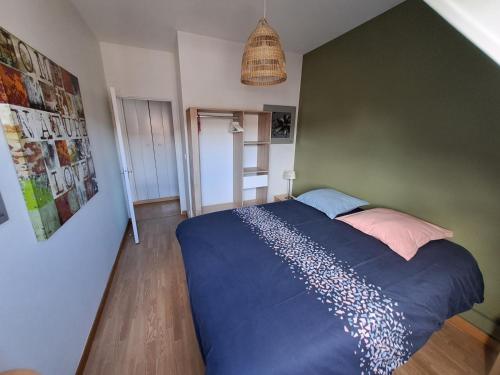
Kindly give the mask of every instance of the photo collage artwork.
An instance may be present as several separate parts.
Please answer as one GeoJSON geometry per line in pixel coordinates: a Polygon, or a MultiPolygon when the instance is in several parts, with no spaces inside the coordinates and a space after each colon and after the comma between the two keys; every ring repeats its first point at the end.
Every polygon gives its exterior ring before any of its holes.
{"type": "Polygon", "coordinates": [[[7,31],[0,28],[0,123],[4,132],[37,240],[46,240],[55,232],[98,192],[96,176],[85,119],[79,83],[76,77],[7,31]]]}

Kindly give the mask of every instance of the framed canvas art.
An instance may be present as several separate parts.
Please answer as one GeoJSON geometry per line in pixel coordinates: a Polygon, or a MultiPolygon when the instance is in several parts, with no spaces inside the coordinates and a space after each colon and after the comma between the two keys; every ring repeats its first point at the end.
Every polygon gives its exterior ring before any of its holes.
{"type": "Polygon", "coordinates": [[[86,125],[79,83],[75,76],[7,31],[0,28],[0,121],[14,164],[35,234],[38,240],[46,240],[67,221],[98,192],[96,177],[86,125]]]}
{"type": "Polygon", "coordinates": [[[294,141],[296,107],[290,106],[264,105],[264,111],[272,112],[271,137],[271,143],[276,144],[293,143],[294,141]]]}
{"type": "Polygon", "coordinates": [[[1,194],[0,195],[0,225],[8,220],[8,216],[1,194]]]}

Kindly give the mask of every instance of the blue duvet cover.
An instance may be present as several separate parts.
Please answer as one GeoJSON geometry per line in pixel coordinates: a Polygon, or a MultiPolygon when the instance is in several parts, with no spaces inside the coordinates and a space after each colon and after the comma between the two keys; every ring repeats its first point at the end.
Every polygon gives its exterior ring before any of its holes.
{"type": "Polygon", "coordinates": [[[447,240],[434,241],[422,247],[414,258],[408,262],[377,240],[339,221],[331,220],[319,211],[296,201],[282,202],[214,213],[187,220],[179,225],[177,232],[185,264],[194,321],[208,375],[275,375],[388,374],[408,360],[449,317],[469,309],[483,300],[483,280],[475,260],[467,250],[447,240]]]}

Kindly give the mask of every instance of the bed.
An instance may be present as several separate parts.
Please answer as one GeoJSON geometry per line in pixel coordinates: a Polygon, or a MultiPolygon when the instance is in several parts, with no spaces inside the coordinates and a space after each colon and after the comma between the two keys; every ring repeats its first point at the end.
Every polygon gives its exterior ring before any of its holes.
{"type": "Polygon", "coordinates": [[[408,360],[449,317],[469,309],[483,300],[483,279],[475,260],[467,250],[447,240],[433,241],[422,247],[412,261],[406,261],[382,243],[342,222],[330,219],[321,212],[300,202],[294,200],[213,213],[186,220],[180,224],[176,231],[183,255],[195,328],[208,375],[388,374],[408,360]]]}

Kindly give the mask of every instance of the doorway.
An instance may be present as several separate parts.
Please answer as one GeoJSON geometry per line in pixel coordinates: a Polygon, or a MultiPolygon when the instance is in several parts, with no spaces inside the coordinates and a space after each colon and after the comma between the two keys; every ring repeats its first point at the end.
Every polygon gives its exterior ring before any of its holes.
{"type": "Polygon", "coordinates": [[[134,205],[165,200],[179,199],[179,191],[176,156],[171,104],[167,102],[131,99],[119,99],[119,111],[123,126],[126,155],[131,172],[131,186],[134,205]]]}
{"type": "MultiPolygon", "coordinates": [[[[148,205],[152,203],[163,203],[177,200],[176,205],[168,207],[178,206],[180,188],[178,173],[178,156],[182,149],[178,125],[173,116],[172,102],[168,101],[118,97],[115,89],[111,87],[110,92],[111,105],[115,126],[116,143],[120,161],[123,184],[129,217],[132,225],[135,243],[139,243],[139,234],[136,217],[136,210],[142,205],[148,205]]],[[[146,212],[152,211],[148,208],[146,212]]]]}

